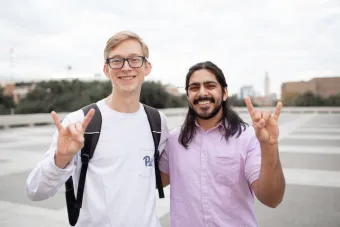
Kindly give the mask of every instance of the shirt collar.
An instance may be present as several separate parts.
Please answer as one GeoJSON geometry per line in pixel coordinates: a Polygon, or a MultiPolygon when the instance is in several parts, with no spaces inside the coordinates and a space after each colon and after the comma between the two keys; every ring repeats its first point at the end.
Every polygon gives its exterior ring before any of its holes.
{"type": "Polygon", "coordinates": [[[222,122],[224,121],[220,121],[215,127],[211,128],[206,131],[199,125],[197,119],[195,119],[195,123],[196,127],[203,131],[204,132],[210,132],[220,128],[221,126],[222,128],[222,122]]]}

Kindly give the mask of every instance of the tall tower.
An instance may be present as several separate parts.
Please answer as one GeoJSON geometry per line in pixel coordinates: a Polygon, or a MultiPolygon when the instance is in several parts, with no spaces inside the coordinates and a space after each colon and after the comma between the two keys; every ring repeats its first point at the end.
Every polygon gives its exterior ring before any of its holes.
{"type": "Polygon", "coordinates": [[[269,97],[270,95],[270,80],[268,74],[268,72],[265,72],[264,88],[264,95],[265,97],[269,97]]]}

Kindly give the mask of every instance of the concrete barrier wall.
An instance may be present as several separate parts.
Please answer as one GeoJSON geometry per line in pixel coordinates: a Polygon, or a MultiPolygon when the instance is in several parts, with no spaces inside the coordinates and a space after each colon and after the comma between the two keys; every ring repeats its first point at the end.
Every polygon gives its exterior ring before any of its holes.
{"type": "MultiPolygon", "coordinates": [[[[53,119],[49,113],[42,113],[40,114],[26,114],[4,115],[0,115],[0,128],[9,128],[16,127],[33,126],[53,124],[53,119]]],[[[285,107],[282,109],[282,113],[299,114],[308,114],[312,113],[323,114],[340,114],[340,107],[285,107]]],[[[187,113],[187,108],[172,108],[168,109],[161,109],[159,110],[169,117],[174,116],[183,116],[187,113]]],[[[243,107],[237,107],[233,109],[239,113],[247,113],[247,108],[243,107]]],[[[266,111],[267,110],[275,111],[275,107],[259,107],[258,110],[266,111]]],[[[59,117],[62,119],[69,113],[58,113],[59,117]]]]}

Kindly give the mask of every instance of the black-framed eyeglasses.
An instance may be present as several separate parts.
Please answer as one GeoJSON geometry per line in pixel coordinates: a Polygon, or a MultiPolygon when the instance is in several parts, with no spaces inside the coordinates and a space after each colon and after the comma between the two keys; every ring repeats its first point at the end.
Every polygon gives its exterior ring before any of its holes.
{"type": "Polygon", "coordinates": [[[106,63],[108,64],[111,69],[119,69],[123,68],[125,61],[127,61],[130,67],[133,68],[138,68],[142,67],[143,63],[148,60],[146,57],[142,56],[133,56],[135,57],[125,58],[118,57],[108,58],[106,59],[106,63]]]}

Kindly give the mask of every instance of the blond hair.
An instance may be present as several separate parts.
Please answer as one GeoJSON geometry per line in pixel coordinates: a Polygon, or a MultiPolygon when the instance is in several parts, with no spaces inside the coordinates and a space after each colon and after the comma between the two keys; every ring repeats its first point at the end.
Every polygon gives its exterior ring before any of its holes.
{"type": "Polygon", "coordinates": [[[132,39],[137,41],[141,44],[143,55],[148,58],[149,56],[149,51],[148,47],[140,37],[140,36],[133,32],[129,31],[122,31],[117,33],[108,39],[104,50],[104,61],[107,59],[109,54],[111,50],[123,42],[127,40],[128,40],[132,39]]]}

